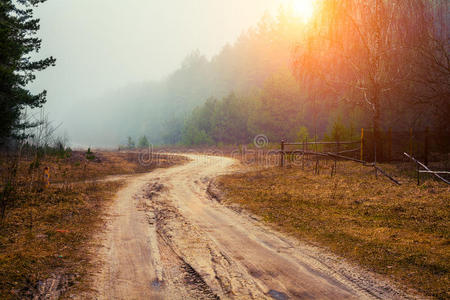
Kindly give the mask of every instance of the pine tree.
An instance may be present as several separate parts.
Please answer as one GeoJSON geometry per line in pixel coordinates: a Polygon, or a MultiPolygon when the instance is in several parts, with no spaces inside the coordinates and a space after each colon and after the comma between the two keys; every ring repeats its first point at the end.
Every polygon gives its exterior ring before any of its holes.
{"type": "Polygon", "coordinates": [[[33,8],[46,0],[0,0],[0,121],[0,142],[9,137],[16,136],[18,129],[25,128],[33,124],[21,123],[20,118],[21,111],[26,107],[36,108],[42,106],[46,101],[46,90],[34,95],[25,87],[36,78],[34,72],[43,70],[55,64],[55,59],[51,57],[35,61],[31,59],[30,54],[39,51],[41,47],[41,40],[35,36],[36,32],[40,29],[39,19],[33,18],[33,8]]]}
{"type": "Polygon", "coordinates": [[[139,139],[138,146],[140,148],[146,148],[150,146],[149,142],[146,136],[145,135],[143,136],[139,139]]]}
{"type": "Polygon", "coordinates": [[[127,148],[130,149],[134,149],[135,147],[135,143],[131,136],[129,136],[127,140],[127,148]]]}

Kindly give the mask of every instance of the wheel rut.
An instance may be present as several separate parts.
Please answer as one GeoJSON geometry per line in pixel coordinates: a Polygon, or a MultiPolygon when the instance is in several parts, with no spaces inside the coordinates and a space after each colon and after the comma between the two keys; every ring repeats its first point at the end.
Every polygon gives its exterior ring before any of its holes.
{"type": "Polygon", "coordinates": [[[396,299],[408,299],[415,298],[414,294],[407,293],[386,279],[348,263],[332,254],[313,246],[305,244],[273,230],[262,224],[258,218],[234,207],[226,207],[210,181],[216,176],[233,170],[234,160],[222,157],[187,155],[193,161],[182,166],[157,170],[139,177],[132,177],[125,188],[118,193],[111,211],[111,218],[103,240],[103,249],[98,257],[104,266],[93,276],[96,290],[92,298],[99,299],[396,299]]]}

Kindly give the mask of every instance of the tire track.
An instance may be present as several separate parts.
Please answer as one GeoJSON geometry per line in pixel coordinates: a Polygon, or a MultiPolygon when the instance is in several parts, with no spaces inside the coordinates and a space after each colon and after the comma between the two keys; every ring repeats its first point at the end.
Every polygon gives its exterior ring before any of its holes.
{"type": "Polygon", "coordinates": [[[254,216],[234,207],[227,207],[220,202],[220,197],[210,197],[214,190],[210,180],[221,173],[230,171],[235,161],[229,158],[186,155],[193,161],[184,165],[167,169],[160,169],[131,180],[125,188],[119,192],[115,203],[102,257],[105,263],[96,281],[96,286],[99,292],[95,299],[293,299],[405,299],[419,298],[405,292],[387,280],[351,264],[317,247],[305,244],[273,230],[264,225],[254,216]]]}

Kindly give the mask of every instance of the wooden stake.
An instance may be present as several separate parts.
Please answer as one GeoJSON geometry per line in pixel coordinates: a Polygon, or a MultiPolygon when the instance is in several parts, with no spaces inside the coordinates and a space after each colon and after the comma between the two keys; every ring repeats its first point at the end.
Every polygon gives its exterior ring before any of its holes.
{"type": "Polygon", "coordinates": [[[424,163],[427,167],[428,165],[428,161],[429,143],[429,129],[430,128],[426,127],[425,133],[425,137],[424,154],[424,163]]]}
{"type": "Polygon", "coordinates": [[[413,154],[413,130],[414,129],[410,128],[410,137],[409,150],[409,154],[410,152],[412,156],[413,154]]]}
{"type": "Polygon", "coordinates": [[[363,154],[364,148],[364,128],[361,128],[361,143],[360,156],[360,160],[363,161],[363,156],[364,152],[363,154]]]}
{"type": "Polygon", "coordinates": [[[389,128],[388,133],[388,161],[390,162],[392,159],[392,128],[389,128]]]}

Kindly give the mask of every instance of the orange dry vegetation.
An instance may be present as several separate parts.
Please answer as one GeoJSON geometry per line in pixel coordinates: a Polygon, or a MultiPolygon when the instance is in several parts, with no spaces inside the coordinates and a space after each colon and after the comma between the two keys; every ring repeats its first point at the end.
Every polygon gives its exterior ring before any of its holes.
{"type": "MultiPolygon", "coordinates": [[[[105,151],[93,152],[91,159],[88,159],[86,153],[81,151],[73,151],[70,157],[66,158],[50,157],[46,157],[45,161],[40,166],[42,170],[46,166],[50,168],[51,178],[51,183],[58,183],[97,179],[108,175],[131,174],[147,172],[159,167],[169,167],[186,160],[184,158],[173,156],[168,157],[161,155],[149,163],[143,164],[139,164],[139,153],[130,151],[124,152],[105,151]]],[[[28,167],[32,160],[28,159],[23,162],[24,168],[28,167]]],[[[25,169],[21,174],[26,175],[25,169]]]]}
{"type": "Polygon", "coordinates": [[[238,204],[251,212],[260,215],[267,223],[300,239],[321,245],[372,270],[389,276],[421,291],[422,293],[442,299],[449,298],[450,244],[450,188],[443,183],[429,180],[419,187],[411,177],[400,177],[403,186],[397,186],[384,178],[376,178],[372,172],[356,164],[339,162],[337,176],[330,178],[330,171],[316,176],[311,170],[303,171],[299,168],[272,168],[222,176],[218,181],[226,202],[238,204]]]}
{"type": "MultiPolygon", "coordinates": [[[[161,156],[151,164],[143,167],[138,161],[138,154],[129,152],[95,152],[87,159],[85,152],[74,152],[68,157],[46,156],[39,160],[39,165],[30,172],[34,157],[22,157],[18,170],[17,180],[13,186],[13,194],[9,197],[5,216],[0,225],[0,299],[15,299],[32,298],[38,294],[39,283],[44,283],[47,278],[60,278],[58,285],[62,292],[71,288],[82,288],[79,283],[86,279],[85,275],[92,266],[89,260],[93,234],[102,228],[105,209],[117,190],[123,185],[123,181],[105,182],[92,180],[115,174],[132,174],[142,172],[148,172],[157,167],[166,167],[184,162],[183,158],[161,156]],[[43,190],[39,182],[45,166],[50,168],[51,186],[43,190]]],[[[0,192],[4,189],[8,171],[9,162],[4,156],[0,156],[1,175],[0,192]]]]}

